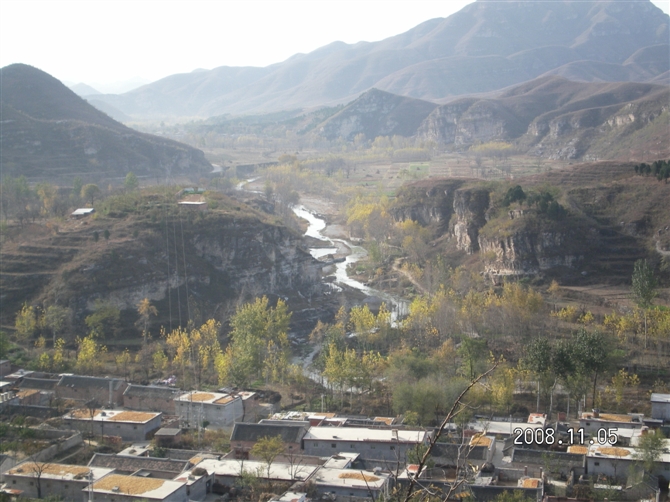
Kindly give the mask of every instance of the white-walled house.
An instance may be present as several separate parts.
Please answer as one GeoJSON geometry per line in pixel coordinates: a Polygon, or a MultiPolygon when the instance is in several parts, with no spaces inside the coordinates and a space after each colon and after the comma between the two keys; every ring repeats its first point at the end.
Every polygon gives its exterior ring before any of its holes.
{"type": "Polygon", "coordinates": [[[243,399],[239,396],[224,393],[197,391],[190,391],[175,398],[175,411],[185,427],[196,427],[206,421],[211,428],[232,428],[235,422],[243,419],[244,413],[243,399]]]}

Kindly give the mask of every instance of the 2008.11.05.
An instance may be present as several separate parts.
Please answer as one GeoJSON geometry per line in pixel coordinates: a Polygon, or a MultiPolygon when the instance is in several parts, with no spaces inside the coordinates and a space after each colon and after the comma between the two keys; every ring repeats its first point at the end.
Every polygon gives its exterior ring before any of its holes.
{"type": "Polygon", "coordinates": [[[569,446],[574,445],[596,444],[604,445],[608,444],[613,445],[617,443],[618,437],[616,433],[617,428],[599,428],[593,439],[585,440],[584,428],[572,429],[568,429],[566,439],[557,439],[555,429],[551,427],[546,428],[516,428],[512,431],[515,435],[514,440],[514,445],[526,445],[537,444],[552,445],[556,444],[561,445],[565,444],[569,446]]]}

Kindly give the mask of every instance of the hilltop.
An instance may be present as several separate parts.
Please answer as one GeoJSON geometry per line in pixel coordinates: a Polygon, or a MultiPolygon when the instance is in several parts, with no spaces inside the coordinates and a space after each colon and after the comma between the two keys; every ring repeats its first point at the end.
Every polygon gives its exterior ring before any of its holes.
{"type": "Polygon", "coordinates": [[[114,120],[85,101],[52,76],[29,65],[15,64],[0,69],[1,97],[0,102],[3,125],[1,132],[2,150],[0,154],[4,175],[70,180],[75,176],[95,180],[123,176],[130,171],[140,175],[162,178],[185,173],[209,172],[212,168],[199,150],[171,140],[137,132],[114,120]]]}
{"type": "Polygon", "coordinates": [[[0,249],[1,322],[6,325],[13,324],[14,315],[23,303],[37,304],[58,302],[73,309],[77,325],[93,310],[97,301],[113,305],[123,312],[122,324],[127,327],[139,301],[147,297],[158,307],[160,323],[167,325],[197,309],[200,315],[210,317],[234,308],[235,302],[248,296],[280,295],[297,299],[297,290],[304,297],[319,296],[321,267],[302,246],[302,238],[275,218],[221,193],[207,192],[201,198],[208,203],[208,212],[193,211],[179,206],[174,187],[153,187],[142,192],[118,193],[96,203],[96,216],[82,220],[70,219],[49,225],[29,224],[16,230],[14,238],[4,240],[0,249]]]}
{"type": "Polygon", "coordinates": [[[121,95],[102,95],[95,98],[136,119],[176,116],[185,117],[210,117],[227,113],[244,114],[334,105],[348,102],[365,91],[375,88],[397,94],[436,102],[467,94],[495,91],[548,74],[559,75],[585,82],[622,81],[667,83],[670,64],[668,56],[669,17],[648,1],[624,2],[601,0],[584,2],[510,2],[476,1],[449,17],[429,20],[404,33],[376,42],[343,43],[334,42],[307,54],[297,54],[283,62],[264,67],[223,67],[170,76],[121,95]]]}

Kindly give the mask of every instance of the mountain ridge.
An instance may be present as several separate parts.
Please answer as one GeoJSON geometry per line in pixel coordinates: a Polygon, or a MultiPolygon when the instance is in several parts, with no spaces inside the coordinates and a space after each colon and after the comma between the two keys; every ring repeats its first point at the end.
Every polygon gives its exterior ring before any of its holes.
{"type": "Polygon", "coordinates": [[[213,168],[205,159],[202,151],[172,140],[138,132],[116,121],[90,104],[49,74],[31,66],[20,64],[13,64],[0,69],[0,104],[3,126],[0,132],[2,147],[0,153],[4,176],[17,176],[71,179],[76,176],[95,181],[112,177],[124,176],[131,171],[138,175],[172,176],[177,174],[209,171],[213,168]]]}
{"type": "Polygon", "coordinates": [[[349,44],[334,42],[307,54],[297,54],[284,61],[263,68],[241,67],[220,67],[212,70],[171,76],[122,95],[104,95],[99,98],[132,117],[145,118],[167,116],[209,117],[226,113],[246,114],[341,104],[372,88],[416,98],[433,100],[471,93],[493,91],[558,70],[573,79],[586,81],[613,80],[645,81],[657,78],[670,70],[667,53],[670,18],[648,0],[640,2],[623,2],[600,0],[587,2],[474,2],[449,17],[429,20],[405,32],[380,41],[349,44]],[[628,60],[640,51],[647,59],[642,66],[628,60]],[[594,65],[601,65],[598,72],[593,71],[594,65]]]}

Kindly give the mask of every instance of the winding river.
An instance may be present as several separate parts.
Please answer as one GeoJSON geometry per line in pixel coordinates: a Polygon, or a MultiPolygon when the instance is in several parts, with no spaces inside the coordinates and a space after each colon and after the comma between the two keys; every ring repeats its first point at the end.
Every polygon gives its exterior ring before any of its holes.
{"type": "Polygon", "coordinates": [[[409,306],[408,301],[370,287],[359,281],[350,277],[347,272],[349,264],[354,264],[367,256],[367,250],[342,239],[331,239],[322,233],[326,228],[326,222],[309,211],[302,205],[292,207],[295,215],[306,220],[309,225],[304,235],[332,244],[332,247],[326,247],[310,248],[310,252],[313,257],[318,259],[328,255],[337,253],[339,248],[338,244],[348,249],[349,253],[344,261],[336,263],[334,275],[336,285],[341,284],[363,292],[366,296],[376,297],[385,303],[391,312],[393,322],[407,314],[409,306]]]}

